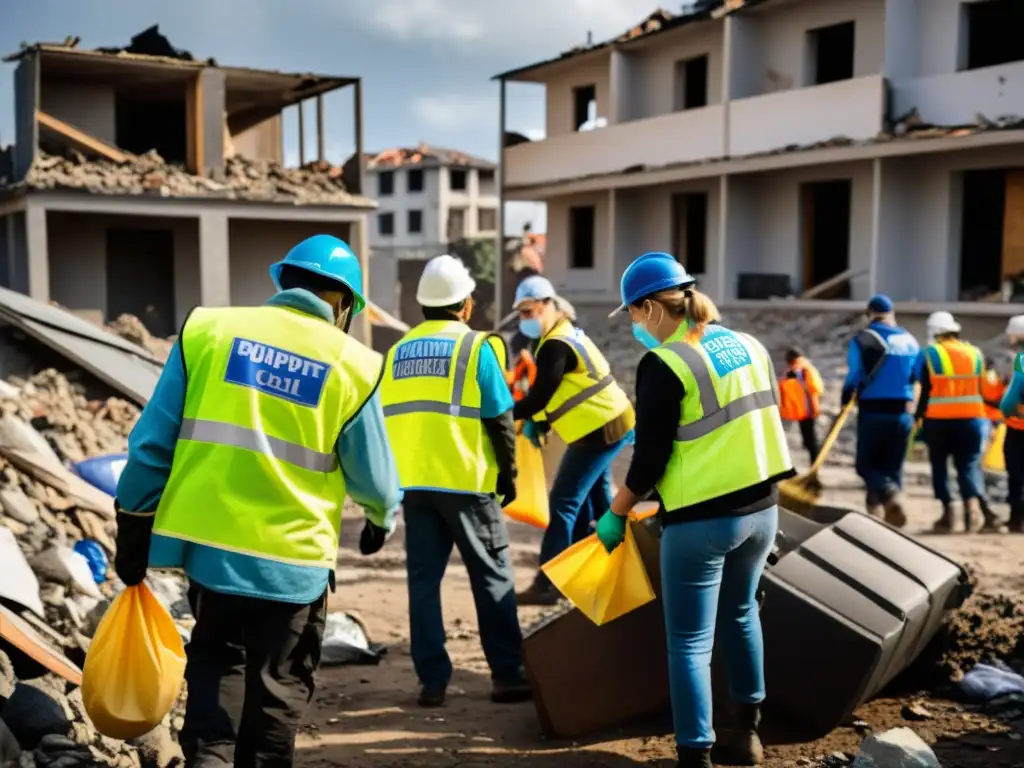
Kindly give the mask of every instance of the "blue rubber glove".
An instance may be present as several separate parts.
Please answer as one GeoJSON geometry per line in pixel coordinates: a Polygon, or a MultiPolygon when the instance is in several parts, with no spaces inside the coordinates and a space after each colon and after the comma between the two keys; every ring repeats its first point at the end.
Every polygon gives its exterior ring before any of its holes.
{"type": "Polygon", "coordinates": [[[608,553],[612,552],[624,541],[626,530],[627,520],[626,516],[620,516],[609,510],[597,521],[596,534],[608,553]]]}
{"type": "Polygon", "coordinates": [[[538,448],[542,448],[545,441],[546,431],[542,430],[540,426],[532,420],[526,420],[523,425],[523,435],[529,440],[531,444],[538,448]]]}

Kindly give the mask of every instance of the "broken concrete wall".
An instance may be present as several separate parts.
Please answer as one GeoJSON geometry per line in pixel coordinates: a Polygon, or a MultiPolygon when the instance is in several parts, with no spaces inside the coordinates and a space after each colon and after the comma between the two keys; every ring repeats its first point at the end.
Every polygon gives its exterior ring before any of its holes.
{"type": "Polygon", "coordinates": [[[116,128],[115,87],[109,84],[73,82],[43,78],[41,86],[41,110],[54,117],[65,122],[86,133],[111,145],[116,145],[116,128]]]}
{"type": "Polygon", "coordinates": [[[231,136],[231,140],[235,153],[253,159],[283,163],[283,132],[282,115],[278,114],[248,129],[231,136]]]}
{"type": "Polygon", "coordinates": [[[198,223],[196,219],[49,212],[47,216],[47,233],[50,264],[50,283],[51,299],[74,311],[92,310],[100,312],[105,323],[117,318],[108,316],[107,231],[112,228],[171,230],[174,243],[174,284],[175,326],[180,326],[190,309],[200,302],[200,284],[198,252],[198,223]]]}

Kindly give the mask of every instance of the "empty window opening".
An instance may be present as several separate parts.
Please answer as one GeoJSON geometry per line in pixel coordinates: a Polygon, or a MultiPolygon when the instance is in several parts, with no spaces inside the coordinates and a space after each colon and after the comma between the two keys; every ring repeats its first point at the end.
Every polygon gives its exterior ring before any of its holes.
{"type": "Polygon", "coordinates": [[[450,172],[450,189],[453,191],[467,191],[468,187],[468,174],[466,170],[462,169],[452,169],[450,172]]]}
{"type": "Polygon", "coordinates": [[[383,171],[378,174],[378,196],[389,196],[394,194],[394,171],[383,171]]]}
{"type": "Polygon", "coordinates": [[[423,224],[422,217],[422,211],[418,210],[409,210],[407,214],[407,228],[409,234],[417,234],[422,233],[422,228],[423,224]]]}
{"type": "Polygon", "coordinates": [[[496,174],[494,170],[478,170],[478,176],[479,194],[484,195],[492,195],[496,194],[496,174]]]}
{"type": "Polygon", "coordinates": [[[110,228],[106,234],[106,261],[107,319],[112,320],[123,314],[131,314],[139,318],[151,333],[166,337],[177,332],[175,312],[174,273],[174,232],[169,229],[126,229],[110,228]]]}
{"type": "Polygon", "coordinates": [[[168,91],[161,89],[151,94],[134,91],[117,93],[115,99],[115,142],[120,149],[135,154],[143,154],[154,149],[166,162],[183,165],[187,163],[187,131],[186,100],[184,91],[168,91]]]}
{"type": "Polygon", "coordinates": [[[497,211],[493,208],[480,208],[478,211],[478,230],[481,232],[495,232],[497,229],[497,211]]]}
{"type": "Polygon", "coordinates": [[[595,265],[595,206],[581,206],[570,208],[570,268],[575,269],[592,269],[595,265]]]}
{"type": "Polygon", "coordinates": [[[462,239],[466,236],[466,208],[452,208],[449,210],[447,232],[449,242],[456,242],[462,239]]]}
{"type": "Polygon", "coordinates": [[[422,192],[424,188],[424,173],[422,169],[413,169],[408,171],[407,176],[407,192],[414,193],[422,192]]]}
{"type": "Polygon", "coordinates": [[[708,105],[708,56],[705,55],[676,63],[675,82],[675,111],[700,108],[708,105]]]}
{"type": "MultiPolygon", "coordinates": [[[[806,184],[802,187],[804,291],[816,286],[848,270],[850,249],[852,184],[851,180],[834,180],[806,184]]],[[[850,298],[849,282],[845,282],[821,295],[822,298],[850,298]]]]}
{"type": "Polygon", "coordinates": [[[701,275],[706,274],[708,198],[707,192],[673,195],[673,239],[674,255],[691,275],[701,275]]]}
{"type": "Polygon", "coordinates": [[[815,29],[808,32],[809,58],[811,69],[810,85],[817,85],[852,79],[854,75],[855,43],[855,22],[844,23],[815,29]]]}
{"type": "Polygon", "coordinates": [[[596,86],[591,85],[579,87],[574,89],[574,130],[579,132],[585,124],[592,124],[597,118],[596,86]]]}
{"type": "Polygon", "coordinates": [[[382,236],[392,236],[394,233],[394,214],[389,212],[387,213],[382,213],[378,215],[378,233],[382,236]]]}
{"type": "Polygon", "coordinates": [[[964,4],[964,11],[966,26],[966,69],[974,69],[999,65],[1024,60],[1024,3],[1019,0],[986,0],[964,4]]]}
{"type": "MultiPolygon", "coordinates": [[[[1000,169],[967,171],[963,175],[960,262],[959,276],[960,282],[960,295],[977,299],[999,291],[1004,273],[1004,226],[1007,209],[1007,172],[1000,169]]],[[[1024,272],[1024,264],[1006,264],[1006,271],[1008,276],[1016,272],[1024,272]]]]}

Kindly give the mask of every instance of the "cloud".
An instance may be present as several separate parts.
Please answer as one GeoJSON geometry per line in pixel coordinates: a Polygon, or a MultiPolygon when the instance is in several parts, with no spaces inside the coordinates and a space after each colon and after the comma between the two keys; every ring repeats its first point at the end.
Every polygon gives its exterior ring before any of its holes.
{"type": "Polygon", "coordinates": [[[486,96],[470,96],[459,94],[442,95],[418,97],[413,103],[413,112],[418,119],[431,128],[439,130],[452,131],[465,128],[469,129],[478,128],[491,121],[497,113],[498,105],[496,97],[486,96]]]}

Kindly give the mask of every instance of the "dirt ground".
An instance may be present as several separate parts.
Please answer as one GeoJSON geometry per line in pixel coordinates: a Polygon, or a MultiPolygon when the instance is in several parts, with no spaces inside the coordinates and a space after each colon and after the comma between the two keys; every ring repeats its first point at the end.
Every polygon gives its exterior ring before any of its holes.
{"type": "MultiPolygon", "coordinates": [[[[674,765],[674,746],[669,718],[573,742],[551,742],[542,737],[533,704],[497,706],[488,700],[489,678],[479,644],[475,614],[467,577],[456,556],[450,565],[443,589],[449,651],[457,668],[446,708],[426,711],[416,707],[417,684],[410,661],[402,531],[375,558],[361,558],[354,547],[361,523],[357,519],[347,520],[333,609],[355,611],[363,617],[374,640],[388,644],[389,653],[379,666],[322,669],[319,688],[299,742],[298,764],[306,766],[342,765],[348,768],[382,768],[414,765],[426,768],[461,768],[524,765],[595,766],[674,765]]],[[[834,753],[854,754],[866,731],[908,725],[932,745],[945,768],[1024,765],[1024,719],[1013,728],[957,703],[932,696],[921,697],[930,716],[911,723],[902,716],[907,697],[871,701],[858,711],[859,721],[822,739],[804,743],[789,727],[767,723],[768,767],[811,765],[814,758],[834,753]]],[[[956,534],[942,537],[928,535],[927,543],[974,568],[982,589],[1024,595],[1024,537],[971,534],[956,534]]],[[[925,465],[916,463],[908,467],[908,531],[924,537],[936,514],[925,465]]],[[[510,527],[518,587],[524,588],[533,576],[541,533],[514,522],[510,527]]],[[[846,466],[829,467],[824,474],[830,501],[859,507],[863,496],[853,470],[846,466]]],[[[521,624],[527,628],[549,609],[520,609],[521,624]]],[[[625,456],[615,469],[620,482],[625,464],[625,456]]]]}

